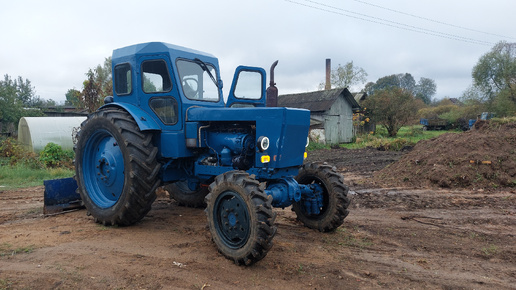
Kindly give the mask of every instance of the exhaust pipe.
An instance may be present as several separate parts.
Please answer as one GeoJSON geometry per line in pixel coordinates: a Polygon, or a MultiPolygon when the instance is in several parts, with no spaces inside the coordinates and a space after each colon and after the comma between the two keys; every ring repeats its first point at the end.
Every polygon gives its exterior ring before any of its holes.
{"type": "Polygon", "coordinates": [[[274,81],[274,70],[277,64],[278,64],[278,60],[271,65],[270,72],[270,81],[269,86],[266,91],[266,106],[269,107],[277,107],[278,91],[278,90],[275,85],[277,84],[274,81]]]}

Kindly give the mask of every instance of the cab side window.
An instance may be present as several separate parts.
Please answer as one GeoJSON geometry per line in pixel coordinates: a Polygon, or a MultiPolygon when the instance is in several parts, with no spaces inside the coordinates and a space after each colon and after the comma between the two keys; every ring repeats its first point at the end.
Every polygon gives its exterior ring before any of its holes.
{"type": "Polygon", "coordinates": [[[132,90],[131,66],[127,63],[123,63],[123,64],[116,65],[114,69],[115,91],[117,95],[127,95],[131,94],[132,90]]]}
{"type": "Polygon", "coordinates": [[[145,93],[162,93],[171,91],[172,87],[172,83],[167,66],[167,63],[163,60],[148,60],[143,62],[141,66],[142,76],[142,88],[145,93]]]}

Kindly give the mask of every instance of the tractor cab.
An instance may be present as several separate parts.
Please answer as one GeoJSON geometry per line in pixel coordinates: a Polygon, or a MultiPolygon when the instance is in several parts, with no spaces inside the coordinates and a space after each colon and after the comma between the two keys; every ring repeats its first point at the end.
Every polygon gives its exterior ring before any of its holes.
{"type": "Polygon", "coordinates": [[[246,66],[237,67],[226,104],[222,94],[223,83],[220,77],[220,72],[217,59],[209,54],[174,45],[157,42],[133,45],[115,50],[112,57],[114,90],[113,102],[106,105],[111,106],[115,105],[123,107],[133,115],[143,130],[151,130],[174,131],[183,130],[183,124],[186,113],[190,107],[265,107],[265,83],[266,75],[264,69],[246,66]]]}

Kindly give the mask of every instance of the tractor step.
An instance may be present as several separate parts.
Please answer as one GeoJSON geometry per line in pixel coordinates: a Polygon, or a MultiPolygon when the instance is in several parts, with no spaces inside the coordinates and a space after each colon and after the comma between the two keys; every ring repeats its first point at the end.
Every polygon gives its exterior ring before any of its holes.
{"type": "Polygon", "coordinates": [[[75,178],[65,178],[63,179],[45,180],[44,183],[45,188],[44,195],[44,213],[45,215],[61,213],[67,211],[83,207],[83,204],[80,195],[76,191],[78,187],[75,178]]]}

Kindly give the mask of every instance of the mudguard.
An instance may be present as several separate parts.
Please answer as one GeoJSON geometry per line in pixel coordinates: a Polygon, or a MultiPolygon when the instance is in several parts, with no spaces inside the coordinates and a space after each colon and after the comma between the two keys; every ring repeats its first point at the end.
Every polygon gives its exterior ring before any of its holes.
{"type": "Polygon", "coordinates": [[[103,106],[99,108],[99,110],[103,108],[112,107],[118,107],[123,109],[129,113],[133,117],[141,131],[152,130],[157,130],[161,131],[162,128],[159,125],[154,119],[153,117],[138,107],[131,104],[118,102],[116,103],[110,103],[103,106]]]}

